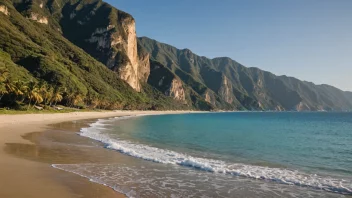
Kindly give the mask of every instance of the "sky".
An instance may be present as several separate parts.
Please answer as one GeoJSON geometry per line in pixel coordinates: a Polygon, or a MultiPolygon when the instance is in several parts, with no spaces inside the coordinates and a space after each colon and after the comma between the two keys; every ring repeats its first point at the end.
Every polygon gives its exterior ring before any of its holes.
{"type": "Polygon", "coordinates": [[[199,55],[210,58],[219,57],[229,57],[248,67],[257,67],[271,72],[278,75],[287,75],[318,84],[329,84],[346,91],[352,91],[352,0],[221,0],[217,1],[213,0],[105,0],[119,9],[130,13],[136,20],[137,36],[146,36],[164,43],[169,44],[181,49],[187,48],[199,55]]]}

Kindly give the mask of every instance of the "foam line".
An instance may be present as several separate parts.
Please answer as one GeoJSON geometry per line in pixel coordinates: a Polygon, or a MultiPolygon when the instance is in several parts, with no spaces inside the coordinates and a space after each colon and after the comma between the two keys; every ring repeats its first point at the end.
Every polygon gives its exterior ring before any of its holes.
{"type": "Polygon", "coordinates": [[[108,134],[103,133],[103,126],[111,121],[131,118],[137,116],[124,116],[106,120],[101,119],[86,128],[82,128],[79,134],[82,136],[90,138],[104,143],[108,149],[115,150],[126,155],[158,163],[179,165],[182,166],[194,168],[199,170],[217,173],[248,177],[249,178],[267,180],[280,183],[320,189],[332,192],[344,194],[352,194],[352,181],[323,177],[313,174],[308,174],[293,170],[257,166],[238,163],[232,164],[224,161],[209,159],[195,157],[185,154],[169,150],[154,147],[142,144],[138,144],[124,140],[111,138],[108,134]]]}

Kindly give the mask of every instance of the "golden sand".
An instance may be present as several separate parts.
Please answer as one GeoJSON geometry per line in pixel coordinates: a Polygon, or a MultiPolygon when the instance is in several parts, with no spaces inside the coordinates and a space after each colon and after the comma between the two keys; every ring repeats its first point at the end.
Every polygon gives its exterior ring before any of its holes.
{"type": "MultiPolygon", "coordinates": [[[[37,133],[47,130],[61,129],[77,131],[80,126],[74,126],[77,128],[72,128],[72,123],[69,127],[64,124],[54,124],[68,121],[120,116],[130,115],[151,114],[171,114],[186,113],[175,111],[152,112],[136,111],[117,111],[113,112],[83,112],[55,114],[37,114],[15,115],[0,115],[0,197],[13,198],[23,197],[30,198],[34,198],[49,197],[53,198],[80,197],[96,198],[97,197],[125,197],[107,187],[89,182],[88,180],[79,176],[52,168],[51,163],[77,163],[92,159],[84,155],[78,150],[70,150],[70,153],[62,152],[66,147],[57,148],[43,147],[36,144],[42,133],[37,133]]],[[[77,141],[72,139],[69,141],[77,141]]]]}

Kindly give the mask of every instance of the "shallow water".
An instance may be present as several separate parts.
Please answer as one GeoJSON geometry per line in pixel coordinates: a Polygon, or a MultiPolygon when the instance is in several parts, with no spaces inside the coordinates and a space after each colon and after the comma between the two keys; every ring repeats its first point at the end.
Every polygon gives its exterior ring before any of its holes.
{"type": "Polygon", "coordinates": [[[136,159],[133,163],[87,164],[54,165],[54,167],[81,175],[90,179],[95,182],[107,185],[132,197],[148,197],[152,196],[163,197],[232,197],[236,196],[253,197],[337,197],[352,193],[352,113],[254,113],[222,113],[146,116],[100,120],[89,127],[81,129],[80,135],[86,137],[103,142],[107,149],[112,149],[136,159]]]}

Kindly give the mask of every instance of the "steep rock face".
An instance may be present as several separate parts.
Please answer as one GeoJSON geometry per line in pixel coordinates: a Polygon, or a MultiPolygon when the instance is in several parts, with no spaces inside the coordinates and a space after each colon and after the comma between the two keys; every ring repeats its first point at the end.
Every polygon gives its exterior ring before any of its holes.
{"type": "Polygon", "coordinates": [[[3,5],[0,5],[0,12],[4,13],[5,15],[9,15],[9,12],[7,6],[3,5]]]}
{"type": "Polygon", "coordinates": [[[206,85],[212,90],[216,93],[225,101],[230,104],[232,104],[235,100],[233,92],[233,87],[231,83],[227,77],[221,73],[209,67],[205,66],[206,67],[202,67],[200,71],[200,75],[204,81],[205,85],[206,85]]]}
{"type": "Polygon", "coordinates": [[[144,56],[140,56],[139,59],[139,60],[138,77],[141,82],[147,82],[148,78],[150,74],[150,64],[149,60],[150,56],[149,54],[145,54],[144,56]]]}
{"type": "Polygon", "coordinates": [[[42,16],[37,13],[32,12],[29,17],[29,19],[36,21],[39,23],[46,24],[47,26],[48,22],[48,18],[44,16],[42,16]]]}
{"type": "Polygon", "coordinates": [[[277,106],[276,108],[275,106],[275,111],[285,111],[285,109],[281,106],[277,106]]]}
{"type": "Polygon", "coordinates": [[[257,68],[248,68],[231,59],[226,57],[222,57],[211,59],[193,54],[190,50],[184,49],[178,49],[172,46],[158,42],[148,38],[144,37],[139,39],[140,43],[150,53],[153,58],[173,71],[188,85],[192,87],[195,91],[200,87],[193,82],[199,82],[207,87],[197,90],[202,90],[202,92],[196,91],[205,98],[209,103],[210,97],[203,91],[208,88],[213,91],[223,100],[237,108],[252,110],[296,110],[307,109],[311,111],[332,110],[352,110],[352,103],[351,94],[340,90],[334,87],[326,85],[317,85],[290,77],[282,76],[277,76],[269,72],[261,70],[257,68]],[[179,69],[184,72],[178,74],[179,69]],[[223,76],[227,79],[225,84],[223,76]]]}
{"type": "Polygon", "coordinates": [[[233,89],[232,85],[229,81],[227,77],[223,75],[222,78],[222,82],[221,86],[219,90],[219,94],[227,103],[232,104],[234,100],[233,95],[233,89]]]}
{"type": "MultiPolygon", "coordinates": [[[[122,42],[122,38],[121,37],[110,34],[110,30],[115,27],[111,25],[107,26],[109,27],[103,28],[98,28],[92,33],[90,38],[85,41],[92,43],[94,43],[95,44],[97,49],[108,49],[112,47],[117,44],[122,42]]],[[[108,66],[110,65],[109,63],[108,66]]]]}
{"type": "Polygon", "coordinates": [[[308,105],[302,102],[301,102],[294,108],[298,111],[310,111],[311,110],[308,105]]]}
{"type": "MultiPolygon", "coordinates": [[[[118,78],[117,74],[98,61],[64,37],[53,24],[59,24],[60,17],[53,17],[48,9],[48,5],[45,0],[42,9],[39,3],[32,5],[30,0],[24,0],[23,3],[18,0],[0,0],[0,5],[6,5],[7,9],[10,13],[10,17],[0,12],[0,66],[9,71],[9,80],[12,82],[19,80],[23,82],[36,81],[46,82],[53,87],[66,87],[63,96],[74,93],[83,98],[90,99],[100,97],[106,101],[107,108],[112,109],[122,108],[135,109],[150,109],[153,105],[156,109],[169,107],[178,108],[179,104],[157,92],[145,92],[142,96],[132,89],[129,85],[118,78]],[[48,17],[49,25],[42,25],[27,18],[31,12],[38,13],[42,16],[48,17]],[[165,104],[156,106],[161,101],[165,104]]],[[[0,106],[10,103],[7,98],[2,98],[0,106]]],[[[151,86],[146,85],[146,89],[152,90],[151,86]]],[[[61,2],[60,0],[55,0],[54,4],[61,2]]]]}
{"type": "Polygon", "coordinates": [[[170,96],[179,101],[186,103],[185,95],[185,91],[183,87],[182,81],[180,79],[176,78],[174,78],[171,83],[168,90],[164,93],[169,96],[170,96]]]}
{"type": "Polygon", "coordinates": [[[187,103],[186,98],[185,90],[183,86],[182,82],[177,76],[164,66],[161,64],[155,61],[151,61],[150,64],[151,68],[150,73],[148,80],[148,83],[166,95],[172,97],[177,100],[185,104],[187,103]]]}
{"type": "Polygon", "coordinates": [[[137,45],[138,43],[138,48],[137,48],[139,60],[138,76],[141,82],[145,82],[144,83],[148,81],[148,78],[150,74],[150,56],[138,42],[137,45]]]}
{"type": "MultiPolygon", "coordinates": [[[[140,80],[138,75],[139,63],[138,55],[137,50],[137,40],[135,27],[135,23],[133,19],[124,19],[122,22],[122,26],[124,31],[126,36],[127,34],[127,38],[125,46],[124,46],[128,60],[123,66],[123,64],[115,65],[112,67],[117,67],[120,75],[120,78],[124,80],[133,88],[137,91],[140,91],[141,87],[139,80],[140,80]]],[[[116,58],[116,55],[115,57],[113,56],[111,60],[108,61],[110,62],[116,58]]],[[[113,40],[111,45],[114,46],[115,42],[114,40],[113,40]]],[[[120,40],[119,40],[115,43],[117,44],[120,40]]]]}
{"type": "Polygon", "coordinates": [[[128,83],[131,87],[137,91],[141,91],[141,82],[147,82],[149,71],[149,58],[147,54],[139,54],[138,51],[135,22],[134,18],[130,15],[114,8],[108,4],[103,2],[100,0],[94,0],[92,1],[79,1],[77,4],[72,2],[65,5],[62,10],[62,19],[60,23],[62,27],[63,33],[70,41],[79,46],[108,67],[109,68],[118,73],[119,77],[128,83]]]}
{"type": "MultiPolygon", "coordinates": [[[[139,49],[135,34],[134,19],[129,15],[115,9],[99,0],[0,0],[0,5],[4,5],[0,14],[0,57],[6,57],[4,67],[10,71],[10,79],[27,81],[32,80],[44,81],[53,86],[61,86],[66,88],[65,94],[74,93],[88,100],[96,98],[102,98],[109,109],[123,108],[128,109],[176,109],[192,109],[211,110],[212,106],[206,102],[196,93],[188,87],[170,70],[159,80],[163,93],[145,82],[148,80],[150,69],[149,54],[139,49]],[[143,94],[138,93],[130,87],[132,86],[137,89],[143,82],[143,94]],[[37,22],[46,22],[42,20],[42,15],[47,19],[47,25],[41,25],[37,22]],[[4,15],[12,13],[10,18],[4,15]],[[120,77],[129,83],[123,82],[120,77]]],[[[5,104],[0,100],[0,105],[5,104]]]]}
{"type": "Polygon", "coordinates": [[[206,101],[214,106],[216,106],[216,96],[215,98],[214,93],[209,90],[207,90],[204,96],[205,100],[206,101]]]}

